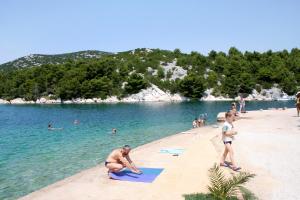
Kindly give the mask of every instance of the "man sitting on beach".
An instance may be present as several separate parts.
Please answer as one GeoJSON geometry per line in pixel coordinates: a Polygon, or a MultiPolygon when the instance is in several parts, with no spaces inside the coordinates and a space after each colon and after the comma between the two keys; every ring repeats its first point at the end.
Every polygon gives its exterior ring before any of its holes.
{"type": "Polygon", "coordinates": [[[237,170],[242,169],[236,165],[234,158],[232,144],[232,142],[235,134],[236,136],[237,132],[233,130],[233,126],[232,122],[234,121],[234,117],[233,113],[229,111],[225,115],[226,120],[223,126],[222,131],[222,139],[225,146],[224,152],[221,158],[220,165],[221,166],[230,167],[235,171],[239,171],[237,170]],[[231,161],[231,164],[226,163],[225,161],[228,153],[231,161]]]}
{"type": "Polygon", "coordinates": [[[113,172],[118,172],[127,167],[129,169],[134,173],[139,174],[143,173],[136,167],[132,161],[129,156],[130,150],[131,152],[131,148],[129,145],[125,145],[120,149],[116,149],[111,152],[107,158],[105,162],[105,165],[108,169],[108,173],[113,172]]]}

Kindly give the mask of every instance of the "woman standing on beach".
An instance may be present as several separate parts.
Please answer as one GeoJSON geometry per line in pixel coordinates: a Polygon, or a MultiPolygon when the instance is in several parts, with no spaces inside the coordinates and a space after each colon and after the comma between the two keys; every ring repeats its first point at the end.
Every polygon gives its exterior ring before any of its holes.
{"type": "Polygon", "coordinates": [[[239,113],[240,112],[241,113],[245,113],[246,112],[245,107],[245,101],[243,97],[241,95],[239,103],[240,107],[239,113]]]}

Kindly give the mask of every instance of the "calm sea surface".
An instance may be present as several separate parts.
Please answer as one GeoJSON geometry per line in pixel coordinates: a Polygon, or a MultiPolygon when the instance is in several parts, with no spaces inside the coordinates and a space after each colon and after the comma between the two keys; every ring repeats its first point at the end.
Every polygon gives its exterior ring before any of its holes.
{"type": "MultiPolygon", "coordinates": [[[[208,124],[215,123],[217,114],[229,109],[230,102],[186,102],[184,103],[152,103],[130,104],[88,105],[0,105],[0,199],[15,199],[76,173],[84,169],[92,167],[103,161],[111,150],[126,144],[135,147],[191,128],[191,123],[193,119],[203,113],[208,113],[208,124]],[[48,131],[47,126],[50,121],[57,128],[63,127],[64,130],[48,131]],[[111,135],[112,127],[117,129],[117,135],[111,135]],[[80,124],[73,125],[75,119],[80,120],[80,124]]],[[[249,102],[246,106],[247,110],[266,109],[270,107],[294,107],[294,101],[276,102],[249,102]]]]}

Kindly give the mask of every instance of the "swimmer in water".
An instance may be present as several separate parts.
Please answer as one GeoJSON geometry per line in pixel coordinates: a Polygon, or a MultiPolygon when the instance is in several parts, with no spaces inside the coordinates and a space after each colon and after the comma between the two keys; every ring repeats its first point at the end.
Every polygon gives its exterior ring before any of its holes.
{"type": "Polygon", "coordinates": [[[48,129],[49,131],[58,130],[62,130],[64,128],[56,128],[52,127],[52,124],[50,123],[48,123],[48,129]]]}
{"type": "Polygon", "coordinates": [[[52,128],[52,124],[50,123],[48,123],[48,130],[51,130],[52,128]]]}

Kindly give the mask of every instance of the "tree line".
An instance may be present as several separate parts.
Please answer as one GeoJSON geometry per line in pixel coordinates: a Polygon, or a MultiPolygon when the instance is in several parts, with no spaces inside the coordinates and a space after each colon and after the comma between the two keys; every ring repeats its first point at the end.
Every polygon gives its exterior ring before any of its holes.
{"type": "Polygon", "coordinates": [[[201,98],[205,90],[213,87],[215,95],[220,95],[234,97],[240,94],[246,95],[251,93],[253,89],[259,90],[271,88],[275,84],[288,94],[294,94],[300,86],[300,50],[295,48],[290,51],[285,50],[275,52],[269,51],[261,53],[259,52],[242,52],[232,46],[227,53],[212,51],[206,56],[197,52],[183,53],[178,49],[171,51],[156,49],[136,49],[132,51],[121,52],[116,54],[105,55],[97,59],[73,60],[69,60],[62,64],[45,64],[40,66],[17,69],[6,69],[0,71],[0,98],[8,100],[16,98],[24,98],[27,100],[35,100],[41,97],[50,96],[53,98],[60,98],[64,100],[81,97],[86,98],[93,98],[95,97],[104,99],[110,96],[116,96],[120,98],[136,93],[154,84],[163,90],[173,93],[180,93],[186,97],[195,98],[201,98]],[[164,66],[173,61],[187,71],[187,75],[182,79],[171,80],[172,71],[165,72],[164,66]]]}

